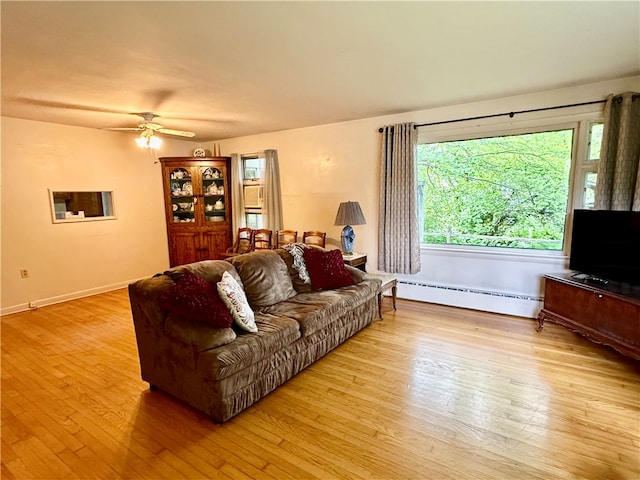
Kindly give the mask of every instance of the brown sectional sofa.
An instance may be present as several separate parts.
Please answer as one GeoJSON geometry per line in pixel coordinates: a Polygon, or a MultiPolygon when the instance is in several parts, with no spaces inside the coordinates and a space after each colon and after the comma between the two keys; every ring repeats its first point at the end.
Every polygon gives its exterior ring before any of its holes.
{"type": "Polygon", "coordinates": [[[150,386],[170,394],[212,417],[217,422],[224,422],[248,407],[372,322],[378,315],[379,279],[365,279],[361,271],[347,266],[356,284],[331,290],[311,290],[310,285],[301,281],[293,265],[293,258],[286,250],[256,252],[234,257],[230,261],[209,260],[174,268],[164,273],[133,283],[128,287],[139,353],[142,377],[150,386]],[[210,282],[219,282],[225,270],[241,283],[255,315],[258,333],[249,333],[233,328],[219,328],[168,312],[160,306],[160,296],[175,283],[187,270],[210,282]]]}

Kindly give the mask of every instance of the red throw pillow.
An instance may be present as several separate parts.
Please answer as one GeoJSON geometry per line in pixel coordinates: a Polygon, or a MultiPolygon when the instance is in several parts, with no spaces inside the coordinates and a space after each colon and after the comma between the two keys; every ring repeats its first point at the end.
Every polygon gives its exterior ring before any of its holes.
{"type": "Polygon", "coordinates": [[[307,248],[303,250],[303,255],[308,273],[310,277],[313,290],[324,289],[333,289],[355,284],[352,277],[345,265],[340,251],[336,249],[325,251],[313,248],[307,248]]]}
{"type": "Polygon", "coordinates": [[[229,328],[233,321],[231,314],[218,295],[216,284],[207,281],[187,270],[180,279],[160,296],[159,301],[161,307],[174,314],[181,317],[210,324],[220,328],[229,328]]]}

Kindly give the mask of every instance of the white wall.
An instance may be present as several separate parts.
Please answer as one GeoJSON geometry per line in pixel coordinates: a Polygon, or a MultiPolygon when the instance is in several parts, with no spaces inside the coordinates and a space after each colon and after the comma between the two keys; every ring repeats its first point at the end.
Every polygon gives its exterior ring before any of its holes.
{"type": "MultiPolygon", "coordinates": [[[[2,117],[1,172],[2,176],[1,211],[1,302],[3,314],[27,309],[30,301],[39,306],[125,286],[132,280],[147,276],[167,268],[169,264],[164,215],[160,166],[148,150],[141,150],[135,145],[132,135],[2,117]],[[49,188],[57,190],[113,190],[117,219],[76,223],[52,224],[49,188]],[[28,269],[29,278],[21,278],[20,269],[28,269]]],[[[164,140],[162,155],[189,155],[194,148],[191,142],[164,140]]]]}
{"type": "MultiPolygon", "coordinates": [[[[128,134],[59,125],[3,117],[1,127],[1,300],[2,314],[28,309],[29,302],[44,305],[124,286],[131,281],[164,270],[169,266],[163,205],[160,166],[148,152],[137,148],[128,134]],[[52,224],[48,188],[63,190],[114,190],[118,220],[63,224],[52,224]],[[28,269],[30,278],[20,278],[20,269],[28,269]]],[[[273,148],[278,150],[281,165],[285,226],[300,231],[314,229],[328,231],[328,246],[339,247],[341,226],[333,225],[339,202],[357,199],[363,208],[368,224],[356,227],[356,251],[369,254],[369,271],[377,270],[377,249],[380,136],[377,129],[382,125],[411,121],[420,123],[601,99],[608,94],[640,89],[640,76],[613,81],[502,99],[220,141],[221,154],[244,153],[273,148]]],[[[423,272],[413,276],[400,276],[399,296],[403,297],[533,317],[539,307],[538,302],[516,297],[541,297],[542,274],[562,270],[566,260],[424,249],[422,253],[423,272]]],[[[162,146],[161,156],[188,156],[198,144],[168,139],[162,146]]]]}
{"type": "MultiPolygon", "coordinates": [[[[640,76],[611,81],[487,101],[327,125],[224,140],[219,142],[222,154],[245,153],[272,148],[278,151],[282,181],[284,227],[300,231],[314,229],[327,231],[330,246],[339,247],[341,226],[333,226],[339,203],[348,200],[359,201],[368,224],[354,227],[356,234],[355,251],[368,254],[368,271],[377,271],[380,134],[377,129],[384,125],[410,121],[424,123],[604,99],[607,94],[640,89],[640,76]]],[[[422,250],[422,271],[415,275],[400,275],[399,297],[532,317],[536,315],[540,307],[544,274],[563,270],[566,265],[566,257],[547,258],[527,255],[497,255],[493,252],[481,253],[457,250],[429,249],[422,250]]]]}

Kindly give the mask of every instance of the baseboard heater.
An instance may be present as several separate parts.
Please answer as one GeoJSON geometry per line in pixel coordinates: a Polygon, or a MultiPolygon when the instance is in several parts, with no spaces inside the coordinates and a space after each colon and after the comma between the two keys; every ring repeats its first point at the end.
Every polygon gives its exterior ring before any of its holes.
{"type": "Polygon", "coordinates": [[[452,291],[456,291],[464,293],[469,293],[499,297],[538,302],[543,302],[543,296],[537,296],[518,294],[507,293],[494,291],[474,289],[466,287],[446,286],[445,285],[433,284],[422,282],[399,280],[399,284],[415,286],[452,291]]]}

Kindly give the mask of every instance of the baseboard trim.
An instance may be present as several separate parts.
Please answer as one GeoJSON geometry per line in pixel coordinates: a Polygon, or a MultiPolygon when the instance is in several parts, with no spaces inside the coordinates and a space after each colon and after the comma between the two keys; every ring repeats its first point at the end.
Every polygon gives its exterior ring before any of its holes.
{"type": "MultiPolygon", "coordinates": [[[[473,289],[462,287],[431,284],[400,280],[397,291],[398,298],[433,303],[531,318],[535,319],[543,304],[542,297],[520,294],[473,289]]],[[[82,298],[123,288],[138,280],[140,278],[43,299],[35,300],[35,304],[37,308],[82,298]]],[[[28,303],[1,308],[0,312],[1,316],[32,310],[28,303]]]]}
{"type": "Polygon", "coordinates": [[[514,293],[483,290],[464,287],[423,283],[403,280],[399,280],[397,295],[400,298],[484,311],[530,318],[535,318],[543,305],[543,297],[514,293]]]}
{"type": "Polygon", "coordinates": [[[66,294],[42,299],[34,300],[28,303],[24,303],[2,308],[0,312],[2,316],[13,314],[68,301],[87,297],[127,287],[131,283],[132,283],[140,279],[135,279],[97,287],[90,289],[73,292],[66,294]],[[35,304],[35,307],[29,307],[30,303],[35,304]]]}

